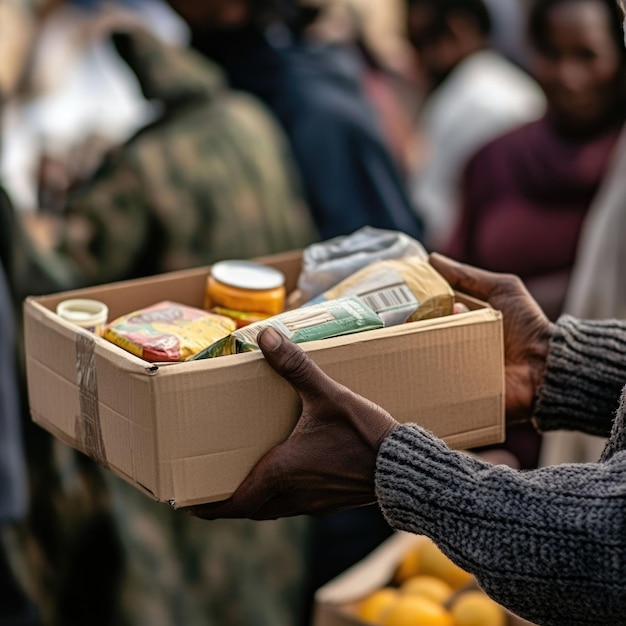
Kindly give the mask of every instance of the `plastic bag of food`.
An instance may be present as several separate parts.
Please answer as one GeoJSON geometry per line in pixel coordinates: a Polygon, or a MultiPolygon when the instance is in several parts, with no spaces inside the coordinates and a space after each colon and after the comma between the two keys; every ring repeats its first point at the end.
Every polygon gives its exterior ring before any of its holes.
{"type": "Polygon", "coordinates": [[[303,303],[321,294],[362,268],[374,262],[416,256],[425,260],[429,257],[421,243],[402,232],[374,228],[366,226],[347,236],[342,236],[308,246],[303,252],[302,269],[297,285],[303,303]]]}
{"type": "Polygon", "coordinates": [[[169,301],[164,301],[118,318],[105,327],[104,338],[134,354],[150,362],[161,361],[169,362],[184,361],[209,345],[230,334],[237,326],[231,319],[196,308],[169,301]]]}
{"type": "Polygon", "coordinates": [[[384,322],[358,297],[347,297],[285,312],[237,330],[189,359],[196,360],[248,352],[259,349],[256,339],[260,331],[269,326],[276,328],[295,343],[300,343],[382,328],[384,322]]]}

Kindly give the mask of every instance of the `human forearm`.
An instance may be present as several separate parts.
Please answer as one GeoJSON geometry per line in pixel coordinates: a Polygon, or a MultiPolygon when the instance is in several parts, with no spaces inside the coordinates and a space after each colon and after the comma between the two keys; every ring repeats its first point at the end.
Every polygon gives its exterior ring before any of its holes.
{"type": "Polygon", "coordinates": [[[626,509],[626,459],[614,459],[611,463],[546,468],[530,472],[518,472],[504,466],[495,466],[446,447],[444,443],[418,427],[405,425],[395,430],[383,443],[378,458],[376,480],[378,501],[389,522],[396,528],[430,536],[456,563],[476,576],[483,587],[498,601],[520,615],[546,626],[566,626],[618,623],[615,616],[626,615],[626,588],[621,564],[626,563],[626,541],[620,521],[626,509]]]}

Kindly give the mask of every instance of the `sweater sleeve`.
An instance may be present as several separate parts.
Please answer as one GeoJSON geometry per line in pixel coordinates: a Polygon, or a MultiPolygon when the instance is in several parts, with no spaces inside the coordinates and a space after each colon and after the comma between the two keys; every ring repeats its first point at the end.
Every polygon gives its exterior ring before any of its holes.
{"type": "Polygon", "coordinates": [[[551,343],[535,418],[537,426],[544,431],[567,427],[610,437],[601,463],[559,465],[525,472],[490,464],[448,448],[444,443],[416,425],[401,425],[382,444],[377,463],[376,487],[380,506],[392,527],[429,536],[460,566],[473,573],[486,591],[501,604],[533,622],[547,626],[590,626],[622,623],[626,610],[626,394],[619,403],[626,376],[626,322],[615,321],[581,321],[565,315],[558,322],[551,343]]]}
{"type": "Polygon", "coordinates": [[[626,391],[622,392],[620,407],[615,414],[614,409],[623,383],[626,379],[626,320],[582,321],[569,316],[559,318],[550,346],[543,383],[539,395],[534,420],[538,429],[545,431],[561,428],[571,430],[575,429],[609,438],[601,459],[607,460],[626,448],[626,391]]]}
{"type": "Polygon", "coordinates": [[[617,320],[595,321],[581,321],[569,316],[562,316],[558,321],[550,346],[542,387],[539,392],[534,420],[538,430],[545,431],[561,429],[577,430],[605,437],[609,436],[622,387],[626,381],[626,322],[617,320]]]}
{"type": "Polygon", "coordinates": [[[492,465],[463,453],[451,450],[441,441],[416,425],[401,425],[383,442],[377,461],[376,484],[378,500],[385,517],[394,528],[430,536],[454,562],[474,575],[488,594],[515,613],[542,626],[604,626],[622,623],[626,612],[626,452],[620,450],[605,462],[581,465],[569,464],[522,472],[500,465],[492,465]]]}

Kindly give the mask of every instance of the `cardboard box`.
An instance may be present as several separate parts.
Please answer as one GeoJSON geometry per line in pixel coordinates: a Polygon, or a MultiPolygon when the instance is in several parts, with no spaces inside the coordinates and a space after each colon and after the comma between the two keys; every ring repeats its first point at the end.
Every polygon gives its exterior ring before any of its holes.
{"type": "MultiPolygon", "coordinates": [[[[60,439],[85,453],[156,500],[169,502],[175,508],[228,498],[263,454],[289,435],[299,415],[299,400],[289,385],[271,370],[260,352],[222,357],[211,360],[161,365],[146,362],[105,340],[62,320],[54,311],[60,301],[77,296],[104,301],[110,309],[109,320],[166,299],[201,308],[209,267],[151,277],[25,300],[24,310],[28,390],[32,419],[60,439]]],[[[465,299],[474,310],[467,313],[305,344],[305,350],[329,375],[387,409],[399,422],[416,421],[446,440],[451,447],[462,448],[498,442],[504,439],[503,354],[501,314],[481,303],[465,299]]],[[[288,289],[295,289],[301,266],[301,253],[290,253],[261,260],[285,272],[288,289]]]]}
{"type": "MultiPolygon", "coordinates": [[[[312,626],[369,626],[353,614],[354,606],[359,600],[377,589],[389,584],[402,557],[420,537],[399,530],[364,559],[316,591],[312,626]]],[[[507,611],[507,626],[532,626],[534,625],[507,611]]]]}

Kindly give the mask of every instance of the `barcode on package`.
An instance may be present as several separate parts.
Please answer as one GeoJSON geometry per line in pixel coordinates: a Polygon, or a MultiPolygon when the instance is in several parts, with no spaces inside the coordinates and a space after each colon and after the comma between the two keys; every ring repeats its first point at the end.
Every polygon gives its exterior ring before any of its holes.
{"type": "Polygon", "coordinates": [[[359,293],[359,297],[373,310],[378,313],[417,304],[415,296],[405,283],[402,283],[364,293],[359,293]]]}

